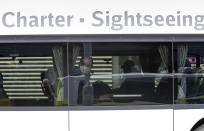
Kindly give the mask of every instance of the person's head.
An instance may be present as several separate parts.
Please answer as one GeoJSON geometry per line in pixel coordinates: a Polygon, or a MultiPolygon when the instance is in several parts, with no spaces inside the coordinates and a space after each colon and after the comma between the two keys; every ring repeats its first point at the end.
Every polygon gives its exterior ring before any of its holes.
{"type": "Polygon", "coordinates": [[[124,73],[128,73],[132,72],[132,68],[133,69],[135,64],[134,63],[134,62],[130,60],[126,60],[121,67],[123,69],[124,73]]]}
{"type": "Polygon", "coordinates": [[[82,57],[80,60],[79,66],[80,64],[80,66],[83,65],[88,66],[88,67],[92,65],[92,59],[89,57],[82,57]]]}
{"type": "Polygon", "coordinates": [[[83,57],[80,61],[79,65],[80,69],[80,70],[84,75],[86,73],[90,73],[91,68],[92,64],[92,59],[88,57],[83,57]]]}
{"type": "Polygon", "coordinates": [[[49,87],[49,80],[47,79],[43,79],[42,85],[44,86],[42,87],[49,87]]]}

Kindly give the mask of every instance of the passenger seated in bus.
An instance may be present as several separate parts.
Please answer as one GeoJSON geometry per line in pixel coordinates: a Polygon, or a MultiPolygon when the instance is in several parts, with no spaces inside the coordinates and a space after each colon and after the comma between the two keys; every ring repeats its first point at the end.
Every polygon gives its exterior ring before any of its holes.
{"type": "Polygon", "coordinates": [[[84,57],[80,60],[79,67],[77,70],[77,67],[74,72],[76,72],[74,73],[78,72],[78,75],[84,75],[84,79],[79,81],[78,91],[78,95],[77,102],[78,104],[82,104],[83,102],[83,89],[86,89],[84,88],[89,89],[84,86],[90,86],[89,82],[90,78],[91,69],[92,65],[92,59],[89,57],[84,57]],[[81,70],[79,71],[78,69],[79,69],[81,70]]]}
{"type": "Polygon", "coordinates": [[[135,68],[135,63],[131,60],[126,60],[121,67],[122,68],[124,73],[133,73],[142,72],[138,70],[135,68]]]}
{"type": "Polygon", "coordinates": [[[95,103],[100,102],[112,101],[111,100],[112,95],[112,91],[111,88],[107,85],[109,84],[107,84],[102,81],[97,81],[92,84],[93,88],[94,100],[95,103]]]}
{"type": "Polygon", "coordinates": [[[51,105],[53,106],[55,102],[56,97],[55,92],[55,91],[52,85],[50,84],[48,79],[43,79],[42,85],[42,89],[46,97],[47,96],[48,96],[48,100],[43,104],[48,105],[52,106],[51,105]]]}
{"type": "MultiPolygon", "coordinates": [[[[172,89],[172,84],[171,86],[172,80],[172,78],[157,76],[155,76],[154,81],[154,86],[155,98],[155,102],[159,103],[163,103],[168,104],[172,103],[173,94],[172,89]]],[[[162,74],[167,74],[169,72],[168,69],[169,68],[166,68],[163,62],[161,62],[159,68],[157,69],[157,73],[162,74]]]]}
{"type": "MultiPolygon", "coordinates": [[[[193,77],[190,77],[186,78],[186,98],[190,98],[194,97],[203,96],[204,94],[204,78],[200,76],[196,76],[192,78],[193,77]]],[[[187,103],[191,103],[198,104],[203,103],[204,99],[199,98],[197,99],[192,99],[186,100],[187,103]]],[[[194,69],[194,72],[199,74],[203,74],[204,72],[204,70],[200,67],[198,67],[194,69]]]]}
{"type": "Polygon", "coordinates": [[[92,59],[89,57],[84,57],[82,58],[81,58],[79,63],[79,67],[75,66],[73,71],[73,75],[77,76],[80,75],[85,75],[86,73],[86,75],[91,73],[92,59]]]}
{"type": "MultiPolygon", "coordinates": [[[[153,79],[154,78],[138,77],[133,76],[133,78],[126,78],[122,84],[121,85],[118,93],[121,94],[125,94],[129,95],[134,94],[141,95],[141,97],[139,98],[137,97],[133,98],[127,97],[127,98],[125,101],[123,97],[121,100],[121,102],[130,102],[136,100],[150,100],[150,99],[153,95],[153,86],[154,88],[153,79]]],[[[128,76],[128,73],[136,73],[136,71],[134,67],[135,65],[133,61],[129,60],[126,60],[122,66],[124,73],[127,73],[128,76]]]]}
{"type": "Polygon", "coordinates": [[[46,78],[46,73],[42,73],[41,75],[42,79],[42,89],[46,97],[47,95],[48,99],[47,100],[42,102],[41,104],[46,105],[50,105],[50,106],[55,104],[56,96],[56,95],[55,91],[53,87],[50,83],[47,77],[46,78]]]}

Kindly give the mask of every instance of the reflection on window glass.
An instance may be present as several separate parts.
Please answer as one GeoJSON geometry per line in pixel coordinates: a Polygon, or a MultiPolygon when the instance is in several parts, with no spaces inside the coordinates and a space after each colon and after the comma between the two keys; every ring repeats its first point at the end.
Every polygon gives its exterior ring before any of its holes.
{"type": "Polygon", "coordinates": [[[175,81],[175,92],[176,96],[175,103],[180,104],[203,104],[204,102],[204,75],[204,66],[203,68],[204,62],[204,47],[202,44],[196,43],[177,43],[175,47],[174,46],[175,60],[175,69],[177,72],[175,76],[176,80],[175,81]]]}
{"type": "Polygon", "coordinates": [[[67,105],[67,97],[66,72],[66,45],[58,44],[40,44],[34,43],[36,44],[1,44],[0,51],[0,105],[3,106],[58,106],[67,105]]]}
{"type": "Polygon", "coordinates": [[[172,91],[172,79],[171,75],[168,75],[172,72],[171,61],[171,43],[103,43],[69,43],[69,80],[69,104],[72,105],[128,105],[173,104],[172,91]]]}

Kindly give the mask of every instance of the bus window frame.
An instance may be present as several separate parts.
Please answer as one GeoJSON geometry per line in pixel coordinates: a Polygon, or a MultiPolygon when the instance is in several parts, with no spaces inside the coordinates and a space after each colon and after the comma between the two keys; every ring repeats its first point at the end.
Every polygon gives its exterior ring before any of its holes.
{"type": "MultiPolygon", "coordinates": [[[[11,43],[15,44],[20,43],[42,43],[46,44],[53,43],[61,43],[59,42],[67,43],[67,51],[68,49],[68,43],[71,42],[125,42],[173,42],[171,43],[178,42],[204,42],[204,34],[96,34],[90,34],[86,35],[82,34],[69,35],[51,34],[53,35],[46,34],[44,35],[4,35],[0,36],[0,44],[2,43],[7,44],[11,43]]],[[[177,104],[179,105],[173,103],[170,105],[146,105],[124,106],[69,106],[69,104],[66,106],[24,106],[20,107],[12,106],[2,106],[0,107],[0,111],[59,111],[80,110],[131,110],[152,109],[200,109],[204,108],[204,104],[177,104]]],[[[68,55],[70,53],[67,53],[67,57],[68,55]]],[[[69,75],[69,71],[67,74],[69,75]]],[[[68,90],[69,92],[69,88],[68,86],[68,90]]]]}

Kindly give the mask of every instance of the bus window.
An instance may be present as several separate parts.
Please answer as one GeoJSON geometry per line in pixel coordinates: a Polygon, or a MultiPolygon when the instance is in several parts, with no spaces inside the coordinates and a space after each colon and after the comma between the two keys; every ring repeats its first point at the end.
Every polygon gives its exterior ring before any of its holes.
{"type": "Polygon", "coordinates": [[[23,44],[1,44],[0,47],[0,105],[3,106],[60,106],[67,105],[67,83],[65,78],[67,70],[66,59],[67,53],[66,48],[66,44],[62,44],[36,43],[30,44],[32,43],[27,43],[23,44]]]}
{"type": "Polygon", "coordinates": [[[171,59],[172,53],[171,49],[172,49],[171,43],[116,43],[104,43],[69,43],[68,51],[69,55],[69,104],[73,106],[76,105],[108,106],[139,105],[173,104],[172,92],[173,88],[172,79],[170,73],[172,73],[171,59]]]}
{"type": "Polygon", "coordinates": [[[200,43],[175,43],[174,52],[175,60],[175,69],[177,73],[176,72],[175,79],[175,95],[176,93],[175,99],[175,103],[180,104],[203,104],[204,102],[204,77],[203,79],[204,69],[203,67],[204,61],[203,62],[204,56],[204,46],[200,43]]]}

